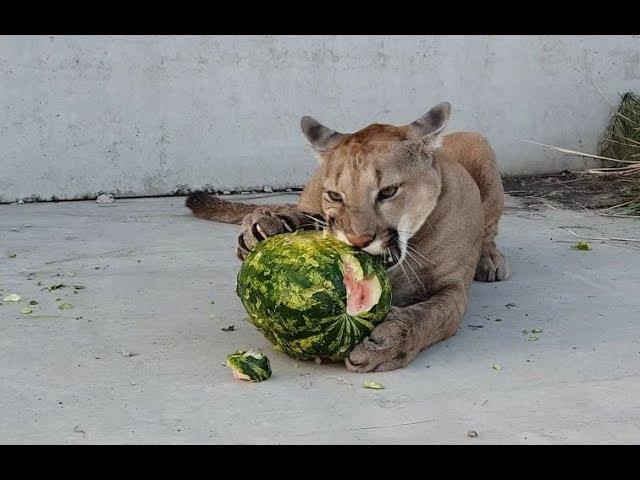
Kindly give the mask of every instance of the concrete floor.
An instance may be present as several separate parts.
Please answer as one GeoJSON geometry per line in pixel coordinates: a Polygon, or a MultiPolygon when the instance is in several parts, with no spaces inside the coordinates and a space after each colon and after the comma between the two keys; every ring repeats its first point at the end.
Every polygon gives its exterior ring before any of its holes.
{"type": "Polygon", "coordinates": [[[457,443],[468,444],[495,443],[640,443],[640,251],[635,247],[592,242],[593,251],[576,251],[563,241],[574,240],[561,226],[568,226],[592,236],[640,237],[637,220],[598,217],[589,212],[525,208],[510,198],[499,241],[511,261],[513,279],[499,284],[474,283],[468,312],[458,335],[423,352],[406,370],[363,375],[349,373],[342,366],[297,362],[275,351],[248,321],[234,290],[238,264],[233,255],[237,227],[198,220],[189,215],[181,198],[120,200],[107,206],[89,202],[0,205],[0,296],[18,292],[24,301],[0,305],[0,443],[242,443],[457,443]],[[241,347],[261,348],[269,355],[275,373],[269,381],[255,384],[235,380],[223,363],[226,355],[241,347]],[[383,383],[385,390],[362,389],[364,379],[383,383]],[[521,331],[542,328],[537,342],[521,331]],[[28,315],[19,313],[33,299],[39,302],[28,315]],[[59,283],[69,286],[51,291],[41,289],[59,283]],[[60,302],[72,303],[71,309],[58,310],[60,302]],[[220,330],[231,323],[237,328],[232,333],[220,330]],[[467,430],[477,430],[478,438],[467,438],[467,430]],[[87,287],[74,294],[73,284],[87,287]]]}

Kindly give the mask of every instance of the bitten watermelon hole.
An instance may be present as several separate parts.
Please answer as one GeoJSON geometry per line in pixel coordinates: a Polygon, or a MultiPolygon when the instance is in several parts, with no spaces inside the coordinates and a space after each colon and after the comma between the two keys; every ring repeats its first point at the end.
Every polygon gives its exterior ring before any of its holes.
{"type": "Polygon", "coordinates": [[[354,316],[368,311],[377,304],[380,299],[382,293],[382,289],[379,281],[375,275],[362,279],[362,269],[355,266],[354,260],[343,258],[344,262],[344,271],[343,282],[346,288],[347,304],[346,310],[348,315],[354,316]]]}

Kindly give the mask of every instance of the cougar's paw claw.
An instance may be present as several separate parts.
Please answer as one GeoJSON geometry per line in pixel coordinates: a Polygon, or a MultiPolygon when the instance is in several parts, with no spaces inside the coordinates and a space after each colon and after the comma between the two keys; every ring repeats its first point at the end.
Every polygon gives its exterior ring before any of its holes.
{"type": "Polygon", "coordinates": [[[483,252],[477,266],[474,280],[486,282],[502,281],[507,280],[510,276],[510,268],[507,260],[497,249],[487,252],[483,252]]]}
{"type": "MultiPolygon", "coordinates": [[[[238,246],[236,250],[236,256],[239,260],[244,261],[249,253],[250,253],[250,251],[238,245],[238,246]]],[[[238,239],[239,244],[241,240],[241,235],[238,239]]]]}
{"type": "Polygon", "coordinates": [[[415,358],[418,352],[410,347],[409,329],[404,322],[391,318],[380,324],[358,345],[354,349],[345,360],[346,367],[350,370],[356,372],[387,371],[404,367],[415,358]]]}
{"type": "Polygon", "coordinates": [[[299,222],[294,216],[283,213],[278,214],[265,207],[262,207],[257,209],[243,219],[240,235],[238,237],[237,257],[243,260],[258,243],[269,237],[283,233],[291,232],[300,227],[299,222]]]}

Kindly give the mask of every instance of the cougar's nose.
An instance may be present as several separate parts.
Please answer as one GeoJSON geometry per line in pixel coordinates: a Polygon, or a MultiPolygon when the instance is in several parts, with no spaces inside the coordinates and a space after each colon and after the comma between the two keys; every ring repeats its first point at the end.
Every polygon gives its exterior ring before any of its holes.
{"type": "Polygon", "coordinates": [[[352,245],[358,248],[363,248],[371,244],[375,237],[375,234],[368,234],[360,235],[346,234],[347,238],[352,245]]]}

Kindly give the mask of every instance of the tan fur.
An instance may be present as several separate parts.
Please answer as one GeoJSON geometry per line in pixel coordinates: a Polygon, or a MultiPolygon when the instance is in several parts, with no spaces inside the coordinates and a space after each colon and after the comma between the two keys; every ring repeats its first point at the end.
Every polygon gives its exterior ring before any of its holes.
{"type": "Polygon", "coordinates": [[[503,212],[504,200],[504,191],[494,152],[487,140],[481,134],[468,132],[457,132],[444,136],[442,147],[447,156],[461,164],[472,177],[479,188],[484,216],[484,230],[482,254],[477,280],[495,280],[497,264],[502,265],[506,271],[502,274],[508,278],[510,274],[508,266],[497,249],[494,239],[498,231],[498,223],[503,212]],[[485,272],[488,278],[481,278],[485,272]]]}
{"type": "MultiPolygon", "coordinates": [[[[441,136],[450,111],[448,104],[441,104],[412,124],[400,127],[374,124],[351,135],[341,134],[328,129],[309,117],[302,120],[303,131],[319,154],[321,165],[307,184],[295,208],[262,209],[245,216],[238,251],[241,259],[261,239],[304,224],[319,225],[309,215],[320,214],[336,238],[349,243],[349,238],[374,238],[362,249],[374,255],[393,256],[393,265],[389,268],[393,289],[393,309],[387,317],[349,356],[345,364],[353,371],[389,370],[405,366],[423,349],[456,333],[467,306],[469,285],[474,278],[484,281],[506,280],[510,274],[508,264],[496,247],[494,240],[503,206],[503,189],[493,150],[485,138],[476,133],[462,132],[441,136]],[[389,185],[400,185],[394,197],[380,200],[380,190],[389,185]],[[341,197],[337,202],[328,192],[341,197]]],[[[200,211],[199,216],[238,219],[250,206],[230,207],[222,214],[221,204],[215,204],[216,214],[200,211]]]]}

